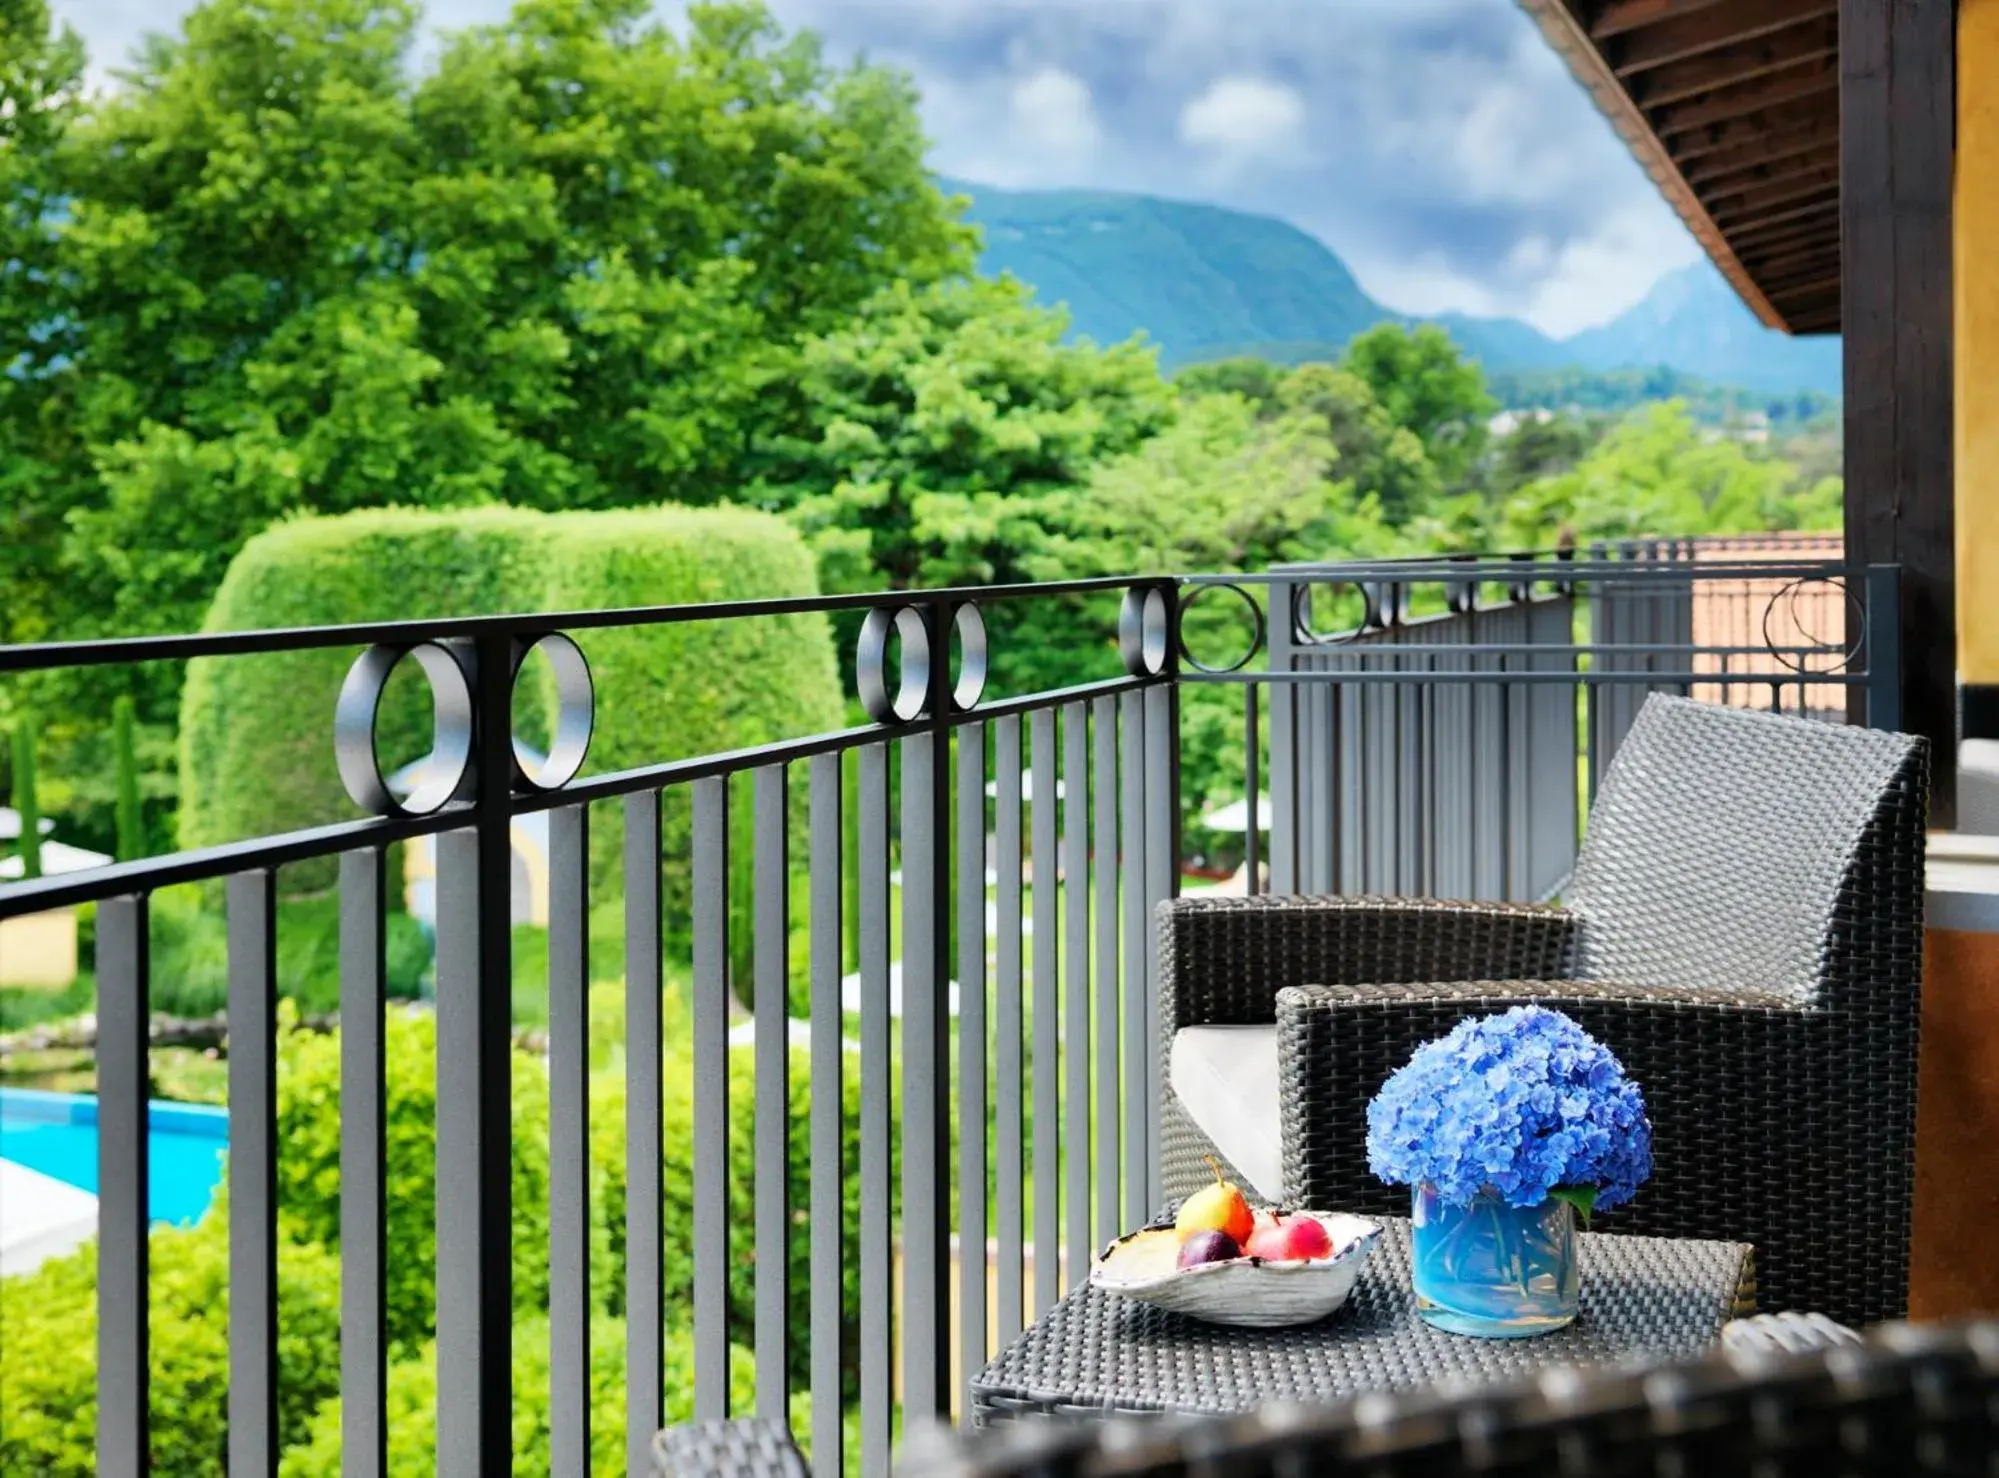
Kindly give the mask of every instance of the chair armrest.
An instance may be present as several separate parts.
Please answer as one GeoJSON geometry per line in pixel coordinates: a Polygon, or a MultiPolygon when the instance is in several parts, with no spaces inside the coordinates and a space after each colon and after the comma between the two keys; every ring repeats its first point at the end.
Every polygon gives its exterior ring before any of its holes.
{"type": "Polygon", "coordinates": [[[809,1472],[786,1427],[780,1422],[751,1419],[698,1421],[667,1428],[658,1433],[652,1444],[655,1478],[809,1478],[809,1472]]]}
{"type": "MultiPolygon", "coordinates": [[[[1715,1235],[1735,1224],[1732,1240],[1763,1242],[1741,1229],[1760,1227],[1760,1215],[1735,1223],[1725,1215],[1702,1230],[1662,1229],[1646,1223],[1762,1195],[1756,1175],[1729,1189],[1714,1182],[1718,1168],[1732,1174],[1752,1162],[1797,1163],[1828,1169],[1826,1155],[1796,1138],[1800,1113],[1835,1113],[1839,1085],[1828,1077],[1826,1047],[1838,1030],[1837,1014],[1777,993],[1744,989],[1732,993],[1560,980],[1498,980],[1409,984],[1309,986],[1284,989],[1278,996],[1278,1062],[1284,1187],[1287,1198],[1330,1208],[1406,1213],[1407,1190],[1385,1188],[1367,1167],[1366,1108],[1387,1078],[1422,1044],[1442,1036],[1463,1019],[1533,1002],[1561,1010],[1615,1052],[1644,1093],[1654,1128],[1655,1178],[1618,1224],[1665,1235],[1715,1235]]],[[[1773,1186],[1784,1177],[1773,1169],[1759,1177],[1773,1186]]]]}
{"type": "Polygon", "coordinates": [[[1162,1048],[1182,1026],[1268,1024],[1277,1018],[1277,994],[1285,988],[1322,984],[1558,977],[1567,967],[1576,930],[1576,916],[1562,908],[1534,905],[1359,897],[1260,896],[1169,900],[1158,911],[1162,1048]]]}

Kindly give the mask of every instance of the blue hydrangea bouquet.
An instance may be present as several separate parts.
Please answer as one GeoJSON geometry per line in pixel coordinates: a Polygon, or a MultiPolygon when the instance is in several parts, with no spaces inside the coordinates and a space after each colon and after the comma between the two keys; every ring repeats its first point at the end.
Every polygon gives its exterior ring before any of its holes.
{"type": "Polygon", "coordinates": [[[1560,1011],[1528,1006],[1461,1023],[1446,1036],[1423,1046],[1386,1082],[1369,1107],[1367,1149],[1375,1175],[1412,1188],[1413,1272],[1420,1314],[1432,1324],[1458,1333],[1507,1337],[1541,1333],[1573,1321],[1578,1305],[1574,1220],[1628,1201],[1651,1172],[1651,1129],[1641,1092],[1611,1052],[1560,1011]]]}

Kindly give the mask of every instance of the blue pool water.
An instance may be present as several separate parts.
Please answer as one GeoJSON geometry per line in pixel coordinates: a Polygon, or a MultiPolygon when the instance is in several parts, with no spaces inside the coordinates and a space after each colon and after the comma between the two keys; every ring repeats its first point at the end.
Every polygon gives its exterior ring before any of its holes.
{"type": "MultiPolygon", "coordinates": [[[[152,1221],[188,1226],[207,1210],[221,1179],[227,1146],[227,1112],[221,1108],[154,1101],[149,1106],[148,1154],[149,1162],[148,1210],[152,1221]]],[[[0,1156],[86,1191],[97,1192],[98,1106],[95,1097],[0,1087],[0,1156]]]]}

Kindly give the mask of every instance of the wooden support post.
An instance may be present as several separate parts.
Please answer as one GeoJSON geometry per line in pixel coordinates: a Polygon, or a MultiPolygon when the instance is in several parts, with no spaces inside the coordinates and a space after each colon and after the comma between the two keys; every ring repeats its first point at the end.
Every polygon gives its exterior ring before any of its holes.
{"type": "Polygon", "coordinates": [[[1932,825],[1948,827],[1955,821],[1956,665],[1953,442],[1952,211],[1955,59],[1954,6],[1919,0],[1840,0],[1841,203],[1845,396],[1845,531],[1848,560],[1857,565],[1892,562],[1902,565],[1903,727],[1931,738],[1935,754],[1932,825]]]}

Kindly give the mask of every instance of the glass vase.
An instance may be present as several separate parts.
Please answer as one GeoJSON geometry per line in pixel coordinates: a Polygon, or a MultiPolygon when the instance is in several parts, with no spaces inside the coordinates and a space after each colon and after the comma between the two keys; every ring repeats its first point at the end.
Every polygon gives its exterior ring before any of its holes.
{"type": "Polygon", "coordinates": [[[1413,1190],[1412,1275],[1420,1318],[1434,1326],[1456,1334],[1492,1338],[1527,1337],[1565,1327],[1577,1317],[1579,1286],[1573,1205],[1553,1197],[1531,1208],[1511,1207],[1489,1190],[1462,1208],[1445,1204],[1433,1186],[1422,1184],[1413,1190]]]}

